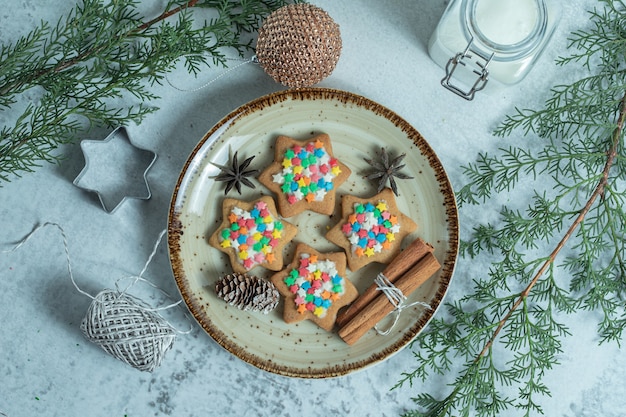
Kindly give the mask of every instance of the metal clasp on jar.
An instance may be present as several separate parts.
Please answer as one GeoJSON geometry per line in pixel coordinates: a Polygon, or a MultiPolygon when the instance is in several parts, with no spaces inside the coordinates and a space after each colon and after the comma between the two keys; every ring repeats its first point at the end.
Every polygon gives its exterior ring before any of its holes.
{"type": "Polygon", "coordinates": [[[488,66],[494,55],[493,53],[487,57],[472,48],[473,38],[471,38],[465,50],[458,53],[448,61],[445,68],[446,72],[446,76],[441,81],[442,86],[453,92],[466,100],[472,100],[476,92],[484,89],[489,79],[489,75],[488,66]],[[453,82],[453,76],[459,65],[464,68],[469,75],[465,85],[460,85],[453,82]],[[468,90],[466,86],[471,86],[468,90]]]}

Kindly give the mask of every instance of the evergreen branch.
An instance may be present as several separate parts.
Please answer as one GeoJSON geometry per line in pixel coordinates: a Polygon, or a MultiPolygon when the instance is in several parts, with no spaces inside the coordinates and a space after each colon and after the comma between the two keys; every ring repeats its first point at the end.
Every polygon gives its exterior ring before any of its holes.
{"type": "Polygon", "coordinates": [[[166,9],[162,14],[147,22],[141,25],[134,30],[134,32],[140,32],[176,14],[181,12],[186,9],[194,7],[198,2],[198,0],[189,0],[186,4],[176,7],[172,9],[166,9]]]}
{"type": "Polygon", "coordinates": [[[574,221],[570,226],[562,238],[550,254],[548,258],[537,272],[528,285],[520,294],[518,298],[509,311],[499,322],[498,326],[478,356],[484,356],[491,347],[498,335],[512,315],[515,310],[523,303],[525,303],[530,293],[549,267],[554,263],[557,256],[565,246],[567,242],[584,219],[593,206],[595,202],[603,193],[609,178],[609,174],[615,158],[622,134],[626,117],[626,89],[624,95],[621,101],[620,115],[613,136],[612,146],[607,152],[607,159],[602,173],[602,177],[591,196],[574,221]]]}
{"type": "Polygon", "coordinates": [[[506,409],[515,406],[525,417],[542,413],[541,398],[551,393],[543,381],[544,374],[558,363],[558,355],[562,350],[561,338],[570,335],[570,330],[556,319],[559,313],[577,313],[583,310],[601,311],[598,328],[599,342],[620,341],[626,322],[626,214],[623,208],[626,201],[624,139],[626,135],[626,7],[622,1],[603,0],[605,11],[592,11],[591,31],[575,31],[570,40],[570,47],[580,49],[567,58],[559,59],[558,64],[580,63],[588,70],[594,69],[595,73],[569,85],[555,87],[542,110],[516,110],[513,116],[507,117],[495,133],[504,137],[519,129],[526,135],[536,135],[544,139],[542,148],[532,150],[511,146],[491,155],[480,154],[476,163],[463,168],[469,183],[461,189],[458,196],[461,203],[478,204],[500,191],[513,191],[520,182],[541,178],[532,201],[524,212],[504,207],[497,223],[476,225],[472,240],[461,242],[461,254],[466,257],[498,256],[489,269],[487,278],[474,279],[473,291],[459,300],[445,304],[446,318],[436,317],[412,344],[417,367],[403,374],[396,387],[451,372],[459,357],[465,361],[448,395],[440,399],[428,394],[419,394],[414,400],[419,409],[408,412],[406,416],[498,416],[506,409]],[[568,270],[569,288],[563,286],[558,276],[562,269],[568,270]],[[567,247],[572,254],[559,266],[555,262],[567,247]],[[518,391],[514,399],[502,393],[515,386],[518,391]]]}
{"type": "MultiPolygon", "coordinates": [[[[0,90],[0,97],[19,91],[25,86],[29,86],[42,78],[65,70],[109,50],[119,42],[124,42],[130,38],[140,36],[142,32],[147,30],[166,19],[184,10],[195,6],[198,0],[190,0],[185,5],[172,8],[172,3],[168,4],[165,11],[155,18],[136,27],[123,31],[127,27],[133,26],[131,22],[136,22],[140,20],[137,13],[126,8],[127,6],[134,5],[133,1],[120,3],[119,9],[115,9],[109,16],[120,20],[115,25],[120,27],[112,38],[102,39],[110,33],[102,34],[107,25],[92,25],[101,32],[93,35],[94,39],[101,39],[105,41],[97,43],[91,48],[79,43],[77,51],[68,51],[71,56],[65,56],[54,64],[26,74],[25,78],[15,79],[11,84],[5,84],[0,90]]],[[[76,8],[74,12],[69,15],[63,25],[60,20],[51,35],[52,41],[48,43],[48,48],[57,43],[67,36],[67,28],[72,27],[78,19],[93,18],[100,5],[98,0],[84,0],[83,5],[76,8]]],[[[25,39],[41,39],[48,34],[48,24],[44,23],[41,28],[38,29],[25,39]]],[[[46,61],[53,59],[52,54],[43,54],[48,58],[46,61]]],[[[34,49],[40,45],[31,43],[30,48],[34,49]]],[[[72,43],[76,42],[69,39],[72,43]]]]}
{"type": "Polygon", "coordinates": [[[226,66],[225,50],[229,48],[241,54],[253,48],[247,34],[257,29],[266,15],[285,4],[288,0],[170,0],[161,14],[145,21],[138,10],[137,0],[84,0],[53,26],[45,22],[11,45],[1,45],[0,50],[0,111],[18,112],[16,103],[30,103],[15,117],[13,126],[4,126],[0,131],[0,183],[35,169],[43,163],[58,162],[62,157],[56,153],[61,145],[72,143],[86,130],[94,126],[115,126],[141,122],[147,115],[159,109],[152,104],[160,98],[149,87],[163,82],[166,73],[174,69],[177,59],[184,58],[187,71],[196,75],[202,66],[217,65],[226,66]],[[195,24],[193,10],[212,9],[216,16],[202,25],[195,24]]]}

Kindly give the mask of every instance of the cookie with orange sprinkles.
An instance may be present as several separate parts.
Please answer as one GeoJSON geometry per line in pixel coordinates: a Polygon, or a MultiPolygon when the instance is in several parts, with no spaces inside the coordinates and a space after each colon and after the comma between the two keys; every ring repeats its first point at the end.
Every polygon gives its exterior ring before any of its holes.
{"type": "Polygon", "coordinates": [[[326,233],[326,238],[345,250],[348,266],[351,271],[355,271],[372,262],[389,263],[400,251],[403,238],[417,229],[417,224],[398,210],[394,194],[391,189],[386,188],[380,193],[369,198],[359,198],[349,195],[344,195],[341,202],[342,210],[342,219],[326,233]]]}
{"type": "Polygon", "coordinates": [[[307,140],[298,140],[285,136],[278,136],[276,140],[274,162],[259,175],[258,180],[270,190],[276,194],[279,211],[283,217],[290,217],[307,210],[327,215],[332,214],[335,208],[335,193],[339,186],[348,179],[351,171],[347,166],[334,157],[330,136],[323,133],[307,140]]]}
{"type": "Polygon", "coordinates": [[[282,269],[284,265],[283,256],[283,248],[297,235],[297,227],[278,217],[274,201],[270,196],[264,196],[257,200],[250,202],[229,198],[224,199],[222,207],[222,222],[209,239],[209,244],[228,255],[234,272],[245,273],[259,266],[275,271],[282,269]]]}
{"type": "Polygon", "coordinates": [[[305,244],[299,243],[296,248],[292,263],[271,277],[271,281],[284,298],[284,311],[283,316],[286,323],[293,323],[305,320],[310,320],[326,331],[332,331],[334,326],[338,311],[342,307],[351,303],[359,296],[356,288],[346,276],[346,258],[344,252],[321,253],[305,244]]]}

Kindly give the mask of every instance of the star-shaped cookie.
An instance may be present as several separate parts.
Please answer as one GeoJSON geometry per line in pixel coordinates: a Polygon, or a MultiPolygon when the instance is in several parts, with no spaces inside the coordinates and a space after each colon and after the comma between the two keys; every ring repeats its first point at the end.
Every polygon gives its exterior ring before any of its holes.
{"type": "Polygon", "coordinates": [[[346,258],[343,252],[321,253],[303,243],[297,245],[293,261],[282,270],[271,277],[272,282],[284,298],[284,311],[283,316],[286,323],[293,323],[308,319],[327,331],[332,331],[336,319],[337,313],[340,308],[353,302],[358,296],[357,288],[346,278],[346,258]]]}
{"type": "Polygon", "coordinates": [[[250,202],[229,198],[224,199],[222,209],[222,222],[209,239],[209,244],[228,255],[234,272],[245,273],[258,266],[277,271],[283,268],[283,247],[295,237],[297,230],[295,226],[278,217],[273,199],[267,195],[257,200],[250,202]]]}
{"type": "Polygon", "coordinates": [[[372,262],[388,263],[398,254],[401,248],[401,243],[404,237],[416,230],[417,224],[398,210],[394,194],[391,189],[386,188],[378,194],[364,199],[345,194],[342,198],[342,218],[326,235],[327,239],[344,249],[347,257],[348,266],[352,272],[372,262]]]}
{"type": "Polygon", "coordinates": [[[270,190],[276,194],[279,211],[283,217],[290,217],[306,210],[310,210],[319,213],[329,215],[334,211],[336,190],[352,174],[349,168],[334,157],[330,137],[326,134],[320,134],[308,140],[298,140],[285,136],[278,136],[275,145],[275,158],[273,163],[260,174],[258,180],[270,190]]]}

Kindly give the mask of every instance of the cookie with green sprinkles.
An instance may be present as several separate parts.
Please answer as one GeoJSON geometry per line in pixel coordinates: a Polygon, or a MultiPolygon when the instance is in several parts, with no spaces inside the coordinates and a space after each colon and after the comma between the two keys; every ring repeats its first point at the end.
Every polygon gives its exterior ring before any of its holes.
{"type": "Polygon", "coordinates": [[[328,134],[320,134],[308,140],[297,140],[287,136],[279,136],[276,140],[274,162],[259,175],[258,180],[270,190],[275,193],[280,214],[284,217],[290,217],[307,210],[328,215],[332,214],[335,208],[335,194],[340,185],[348,179],[352,171],[334,156],[331,141],[328,134]]]}
{"type": "Polygon", "coordinates": [[[417,229],[417,224],[398,209],[394,193],[388,187],[379,193],[369,198],[359,198],[349,195],[344,195],[341,202],[342,210],[342,219],[326,233],[326,238],[345,250],[348,266],[351,271],[355,271],[372,262],[389,263],[400,251],[403,238],[417,229]]]}
{"type": "Polygon", "coordinates": [[[293,323],[305,320],[310,320],[326,331],[332,331],[339,309],[353,302],[358,296],[358,292],[355,286],[346,277],[346,258],[343,252],[321,253],[307,245],[300,242],[297,246],[292,262],[281,271],[272,276],[271,280],[284,299],[284,309],[283,316],[286,323],[293,323]]]}
{"type": "Polygon", "coordinates": [[[259,266],[275,271],[282,269],[284,264],[283,257],[283,247],[297,235],[297,227],[286,221],[278,216],[274,201],[270,196],[264,196],[257,200],[248,202],[230,198],[224,199],[222,207],[222,221],[220,225],[209,238],[209,244],[229,256],[233,270],[238,273],[245,273],[259,266]]]}

